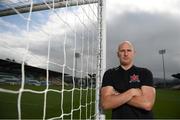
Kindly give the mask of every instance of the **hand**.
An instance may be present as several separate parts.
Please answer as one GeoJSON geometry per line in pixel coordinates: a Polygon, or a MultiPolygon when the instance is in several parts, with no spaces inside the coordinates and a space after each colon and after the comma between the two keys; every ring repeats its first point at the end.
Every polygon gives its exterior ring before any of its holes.
{"type": "Polygon", "coordinates": [[[112,94],[116,95],[119,95],[120,93],[114,89],[113,91],[114,93],[112,94]]]}
{"type": "Polygon", "coordinates": [[[142,95],[142,91],[140,89],[136,88],[131,88],[130,90],[129,88],[130,94],[131,92],[132,97],[137,96],[141,96],[142,95]]]}

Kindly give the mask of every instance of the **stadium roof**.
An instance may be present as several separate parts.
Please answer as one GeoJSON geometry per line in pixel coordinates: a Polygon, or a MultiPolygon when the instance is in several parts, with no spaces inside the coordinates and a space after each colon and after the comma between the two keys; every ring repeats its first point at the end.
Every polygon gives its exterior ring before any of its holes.
{"type": "MultiPolygon", "coordinates": [[[[16,74],[21,74],[21,68],[22,64],[18,63],[13,60],[8,60],[10,59],[4,60],[0,59],[0,72],[6,72],[16,74]]],[[[36,75],[40,75],[44,74],[45,75],[47,70],[45,69],[40,68],[27,65],[25,65],[25,71],[26,73],[30,73],[36,75]]],[[[49,70],[49,74],[55,76],[61,76],[62,74],[61,72],[57,72],[55,71],[49,70]]],[[[67,75],[66,73],[65,75],[67,75]]]]}

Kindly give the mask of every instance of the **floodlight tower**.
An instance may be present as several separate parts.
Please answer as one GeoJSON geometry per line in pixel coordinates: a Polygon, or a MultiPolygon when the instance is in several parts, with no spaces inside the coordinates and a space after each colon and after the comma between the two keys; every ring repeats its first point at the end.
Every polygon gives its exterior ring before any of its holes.
{"type": "Polygon", "coordinates": [[[164,57],[165,52],[166,54],[166,49],[161,49],[160,51],[159,49],[159,54],[163,55],[162,56],[163,69],[163,73],[164,85],[164,89],[166,87],[166,83],[165,74],[165,70],[164,57]]]}
{"type": "Polygon", "coordinates": [[[75,76],[74,76],[76,80],[77,75],[76,77],[77,73],[77,60],[80,56],[80,53],[76,52],[75,55],[75,76]]]}

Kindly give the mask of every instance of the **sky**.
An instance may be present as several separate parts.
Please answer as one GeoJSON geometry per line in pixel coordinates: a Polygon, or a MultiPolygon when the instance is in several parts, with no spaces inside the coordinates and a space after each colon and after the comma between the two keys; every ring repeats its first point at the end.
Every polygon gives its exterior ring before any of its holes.
{"type": "Polygon", "coordinates": [[[172,79],[171,75],[180,72],[180,13],[180,0],[149,0],[151,1],[143,0],[110,0],[112,1],[107,0],[106,7],[106,17],[107,29],[106,27],[107,35],[107,68],[115,67],[119,65],[119,62],[116,55],[117,46],[121,41],[126,40],[131,41],[134,45],[136,50],[135,65],[141,67],[145,67],[151,70],[154,76],[154,77],[163,78],[163,72],[162,55],[159,54],[159,50],[164,49],[167,51],[164,55],[165,70],[165,74],[167,79],[172,79]]]}
{"type": "MultiPolygon", "coordinates": [[[[118,44],[124,40],[130,40],[134,45],[136,50],[135,65],[141,67],[145,67],[151,70],[154,76],[162,79],[163,75],[162,57],[159,53],[159,49],[166,49],[166,53],[164,55],[166,79],[172,79],[171,75],[180,72],[180,34],[180,0],[149,0],[151,1],[143,0],[106,0],[106,20],[107,55],[106,59],[107,63],[107,69],[118,66],[119,62],[116,53],[118,44]]],[[[71,41],[74,37],[73,30],[76,30],[77,35],[76,48],[76,52],[81,52],[82,48],[82,44],[84,44],[83,59],[78,58],[78,63],[84,63],[83,70],[86,70],[87,66],[87,62],[89,62],[89,72],[91,67],[95,65],[97,52],[94,49],[98,47],[96,42],[92,43],[93,42],[82,41],[82,33],[85,39],[97,39],[97,29],[93,28],[96,21],[92,20],[93,21],[88,20],[87,15],[88,14],[82,13],[82,8],[74,7],[71,9],[66,9],[57,10],[57,15],[47,11],[36,12],[32,13],[29,27],[27,27],[28,14],[16,15],[0,18],[0,57],[2,59],[9,57],[10,59],[14,59],[19,62],[22,60],[24,55],[27,55],[25,60],[28,64],[40,67],[46,67],[49,39],[51,40],[50,61],[63,65],[64,61],[64,57],[63,46],[65,37],[64,34],[67,33],[66,50],[67,53],[66,64],[72,68],[74,62],[73,55],[75,46],[75,42],[71,41]],[[87,21],[85,29],[79,19],[79,18],[83,21],[87,21]],[[73,17],[72,11],[76,12],[79,17],[73,17]],[[67,27],[64,21],[65,21],[72,27],[67,27]],[[88,54],[94,58],[88,60],[88,54]],[[29,42],[28,46],[29,50],[27,54],[27,42],[29,42]],[[89,51],[87,46],[92,47],[89,51]],[[86,32],[81,32],[85,30],[86,32]]],[[[91,7],[85,6],[84,8],[92,18],[98,17],[87,11],[93,8],[95,13],[97,5],[91,7]]],[[[52,64],[52,68],[62,72],[57,65],[52,64]]],[[[82,67],[78,64],[79,71],[82,67]]],[[[0,6],[2,9],[2,2],[0,6]]]]}

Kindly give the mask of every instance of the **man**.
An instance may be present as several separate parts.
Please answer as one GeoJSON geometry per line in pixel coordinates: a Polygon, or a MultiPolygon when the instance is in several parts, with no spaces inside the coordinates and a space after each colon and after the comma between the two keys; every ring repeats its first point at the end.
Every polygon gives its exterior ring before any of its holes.
{"type": "Polygon", "coordinates": [[[152,119],[153,117],[152,111],[151,111],[154,104],[155,98],[155,89],[153,86],[153,79],[152,74],[148,69],[144,68],[136,67],[133,62],[135,54],[135,50],[134,47],[131,42],[127,41],[124,41],[119,45],[117,55],[119,59],[120,63],[120,66],[116,68],[110,69],[106,71],[103,77],[103,81],[101,91],[101,105],[103,109],[112,109],[112,119],[126,118],[126,119],[130,118],[134,118],[136,119],[141,118],[145,118],[152,119]]]}

